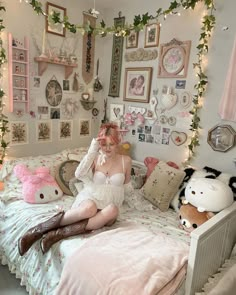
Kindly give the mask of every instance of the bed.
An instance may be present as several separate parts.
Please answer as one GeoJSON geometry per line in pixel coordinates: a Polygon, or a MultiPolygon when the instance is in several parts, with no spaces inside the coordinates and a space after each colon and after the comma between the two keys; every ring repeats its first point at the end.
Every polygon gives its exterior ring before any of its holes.
{"type": "MultiPolygon", "coordinates": [[[[150,291],[142,294],[193,294],[200,291],[210,275],[214,274],[230,255],[236,240],[236,203],[222,211],[194,231],[190,235],[179,227],[177,214],[173,209],[163,212],[158,208],[154,207],[138,193],[126,200],[117,222],[113,225],[88,234],[84,234],[58,242],[44,256],[41,252],[39,242],[35,243],[29,251],[22,257],[18,254],[17,240],[27,229],[42,221],[46,220],[60,208],[70,209],[75,197],[64,194],[61,199],[45,204],[29,204],[22,200],[21,186],[13,172],[13,167],[18,163],[24,163],[30,168],[42,166],[50,167],[50,172],[54,177],[57,172],[57,167],[69,159],[75,159],[80,160],[86,152],[85,148],[80,149],[66,150],[54,155],[31,157],[10,160],[5,162],[1,171],[5,188],[0,197],[0,260],[2,264],[8,265],[10,272],[15,273],[16,277],[20,279],[21,285],[25,285],[28,292],[32,295],[40,294],[51,295],[56,294],[58,286],[61,282],[63,271],[76,253],[82,253],[91,245],[96,246],[96,242],[100,239],[115,241],[118,233],[123,233],[125,238],[125,231],[136,230],[137,234],[148,233],[155,243],[157,237],[162,237],[164,242],[168,240],[175,241],[177,254],[181,263],[176,271],[170,274],[170,279],[176,278],[177,272],[179,276],[173,289],[172,284],[167,293],[161,286],[158,292],[150,291]]],[[[155,264],[154,248],[149,254],[147,250],[149,263],[155,264]]],[[[140,165],[140,170],[144,169],[143,163],[134,162],[135,169],[140,165]]],[[[112,293],[107,292],[99,294],[126,294],[120,290],[112,293]]],[[[94,294],[83,292],[82,288],[80,294],[94,294]]],[[[156,278],[151,285],[158,283],[156,278]]],[[[130,259],[134,256],[130,250],[130,259]]],[[[82,286],[89,283],[82,281],[82,286]]],[[[138,265],[141,271],[142,266],[138,265]]]]}

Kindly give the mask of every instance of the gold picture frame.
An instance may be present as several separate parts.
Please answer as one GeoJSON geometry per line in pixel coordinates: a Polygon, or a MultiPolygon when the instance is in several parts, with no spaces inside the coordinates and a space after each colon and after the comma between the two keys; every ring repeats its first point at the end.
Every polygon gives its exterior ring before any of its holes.
{"type": "Polygon", "coordinates": [[[161,44],[160,47],[159,59],[158,72],[158,77],[167,78],[185,78],[187,75],[189,59],[190,52],[191,46],[191,42],[190,40],[186,41],[180,41],[176,39],[172,39],[169,43],[161,44]]]}
{"type": "Polygon", "coordinates": [[[157,47],[159,44],[160,28],[160,24],[158,23],[152,23],[154,24],[150,24],[146,25],[145,30],[145,42],[144,46],[145,48],[150,47],[157,47]]]}
{"type": "Polygon", "coordinates": [[[150,93],[152,76],[152,67],[140,67],[136,68],[126,68],[125,70],[124,91],[124,101],[136,102],[145,103],[149,102],[150,97],[150,93]]]}
{"type": "Polygon", "coordinates": [[[129,35],[126,38],[126,49],[135,48],[139,47],[138,46],[138,41],[139,33],[135,31],[131,31],[129,35]]]}
{"type": "Polygon", "coordinates": [[[56,35],[65,37],[65,27],[60,23],[53,23],[49,21],[50,16],[51,16],[54,12],[58,14],[61,21],[63,21],[65,16],[66,16],[66,8],[65,8],[49,2],[47,2],[46,5],[46,15],[47,13],[46,22],[46,32],[51,33],[56,35]]]}

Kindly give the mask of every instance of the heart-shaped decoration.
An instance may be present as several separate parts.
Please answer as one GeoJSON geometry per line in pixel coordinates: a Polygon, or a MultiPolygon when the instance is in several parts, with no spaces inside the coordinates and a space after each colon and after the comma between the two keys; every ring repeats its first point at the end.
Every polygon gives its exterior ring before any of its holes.
{"type": "Polygon", "coordinates": [[[177,101],[177,95],[175,94],[176,95],[170,94],[163,94],[161,98],[161,102],[165,109],[170,109],[174,107],[176,105],[177,101]]]}
{"type": "Polygon", "coordinates": [[[116,117],[118,117],[120,113],[120,108],[118,107],[114,108],[113,107],[113,111],[116,117]]]}
{"type": "Polygon", "coordinates": [[[81,96],[83,100],[89,100],[90,96],[90,94],[88,93],[82,93],[81,96]]]}
{"type": "Polygon", "coordinates": [[[179,146],[185,143],[187,139],[187,134],[183,132],[172,131],[171,134],[171,139],[175,145],[179,146]]]}

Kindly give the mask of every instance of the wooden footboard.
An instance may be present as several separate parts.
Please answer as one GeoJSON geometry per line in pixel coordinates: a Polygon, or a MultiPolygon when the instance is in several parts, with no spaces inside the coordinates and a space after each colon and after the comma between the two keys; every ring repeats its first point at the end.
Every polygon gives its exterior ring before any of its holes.
{"type": "Polygon", "coordinates": [[[185,295],[191,295],[196,293],[194,292],[199,292],[207,281],[209,276],[215,273],[218,269],[230,255],[231,252],[236,242],[236,201],[234,204],[219,213],[191,233],[191,240],[189,257],[185,289],[185,295]]]}

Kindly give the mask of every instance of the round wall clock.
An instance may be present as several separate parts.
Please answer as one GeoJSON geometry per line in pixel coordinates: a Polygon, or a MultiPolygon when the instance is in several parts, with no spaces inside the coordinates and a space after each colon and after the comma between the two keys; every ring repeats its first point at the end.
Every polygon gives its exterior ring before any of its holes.
{"type": "Polygon", "coordinates": [[[57,80],[50,80],[47,85],[46,88],[46,98],[49,105],[53,106],[57,106],[61,103],[62,97],[62,90],[61,86],[57,80]]]}
{"type": "Polygon", "coordinates": [[[165,52],[163,55],[162,64],[163,68],[167,73],[172,74],[177,74],[181,72],[184,66],[185,57],[185,53],[184,49],[180,46],[176,45],[174,45],[166,49],[165,52]]]}

